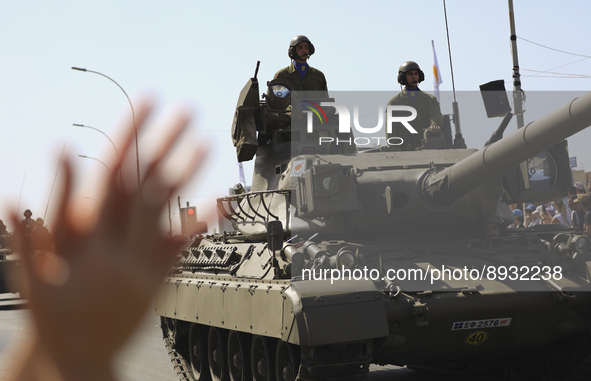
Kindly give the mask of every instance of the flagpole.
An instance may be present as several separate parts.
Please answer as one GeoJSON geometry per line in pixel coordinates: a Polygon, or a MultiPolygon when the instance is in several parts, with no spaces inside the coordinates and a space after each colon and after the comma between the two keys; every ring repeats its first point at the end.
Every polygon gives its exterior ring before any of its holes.
{"type": "Polygon", "coordinates": [[[432,40],[432,46],[434,62],[433,66],[434,82],[434,93],[439,103],[441,103],[440,97],[439,86],[442,82],[441,75],[439,68],[436,54],[434,44],[434,40],[432,40]]]}

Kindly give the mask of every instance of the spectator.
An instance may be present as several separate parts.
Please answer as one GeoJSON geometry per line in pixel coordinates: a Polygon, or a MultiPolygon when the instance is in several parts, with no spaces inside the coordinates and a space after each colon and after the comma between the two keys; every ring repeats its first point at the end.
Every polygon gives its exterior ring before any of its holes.
{"type": "Polygon", "coordinates": [[[578,201],[581,205],[581,208],[584,212],[582,223],[583,231],[591,235],[591,200],[588,195],[584,194],[580,194],[578,197],[578,201]]]}
{"type": "Polygon", "coordinates": [[[578,196],[574,195],[570,197],[569,202],[570,207],[572,211],[571,214],[572,227],[577,228],[582,228],[582,220],[580,216],[581,207],[578,201],[578,196]]]}
{"type": "Polygon", "coordinates": [[[515,218],[514,222],[509,225],[508,228],[523,228],[524,226],[524,219],[523,212],[519,209],[513,209],[513,213],[515,217],[515,218]]]}
{"type": "Polygon", "coordinates": [[[536,209],[534,213],[534,214],[538,214],[540,219],[540,224],[550,224],[552,220],[553,216],[549,213],[548,214],[548,210],[544,204],[540,204],[536,209]]]}
{"type": "Polygon", "coordinates": [[[577,195],[582,194],[586,194],[585,188],[582,182],[577,182],[573,185],[575,185],[577,195]]]}
{"type": "Polygon", "coordinates": [[[572,210],[570,206],[570,199],[572,195],[576,196],[576,187],[572,186],[567,189],[567,196],[563,198],[563,201],[565,205],[566,209],[566,214],[568,223],[571,228],[573,226],[572,215],[572,210]]]}
{"type": "Polygon", "coordinates": [[[531,204],[529,204],[526,208],[526,218],[525,222],[527,227],[531,227],[540,224],[541,222],[540,218],[539,213],[535,205],[531,204]]]}
{"type": "Polygon", "coordinates": [[[568,223],[567,217],[566,206],[562,200],[558,200],[553,203],[555,213],[553,219],[552,217],[551,223],[556,224],[560,223],[561,224],[568,227],[572,226],[568,223]]]}

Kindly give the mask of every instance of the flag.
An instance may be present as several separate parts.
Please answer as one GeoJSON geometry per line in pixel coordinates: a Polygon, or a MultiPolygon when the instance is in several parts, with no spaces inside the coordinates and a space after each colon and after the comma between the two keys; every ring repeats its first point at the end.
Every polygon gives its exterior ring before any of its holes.
{"type": "Polygon", "coordinates": [[[239,182],[245,185],[246,185],[244,171],[242,162],[238,162],[239,172],[239,182]]]}
{"type": "Polygon", "coordinates": [[[434,61],[433,67],[434,81],[434,93],[438,101],[440,102],[439,87],[439,86],[442,82],[441,74],[439,68],[436,54],[434,46],[434,41],[432,40],[433,55],[434,61]]]}

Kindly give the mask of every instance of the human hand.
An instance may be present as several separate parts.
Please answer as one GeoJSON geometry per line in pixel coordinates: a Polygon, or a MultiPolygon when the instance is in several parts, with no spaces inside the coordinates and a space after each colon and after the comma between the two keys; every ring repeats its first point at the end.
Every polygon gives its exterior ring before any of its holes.
{"type": "MultiPolygon", "coordinates": [[[[112,360],[130,336],[146,312],[172,263],[181,243],[165,236],[159,228],[159,219],[167,201],[177,189],[186,182],[203,158],[205,149],[198,150],[181,175],[171,184],[166,183],[160,171],[164,160],[190,120],[187,114],[179,114],[164,127],[172,132],[163,142],[143,176],[141,189],[125,190],[120,187],[119,172],[132,145],[135,128],[130,122],[119,160],[112,171],[106,185],[104,199],[100,202],[94,224],[84,223],[80,215],[76,215],[74,201],[71,194],[74,175],[68,159],[62,161],[64,175],[63,190],[60,197],[56,221],[54,225],[55,253],[35,253],[29,239],[14,213],[12,219],[20,246],[20,252],[24,267],[24,293],[29,302],[34,328],[31,350],[21,369],[16,371],[17,379],[88,380],[113,380],[112,360]],[[25,373],[23,366],[29,366],[25,373]]],[[[139,109],[137,127],[144,125],[151,107],[145,104],[139,109]]]]}

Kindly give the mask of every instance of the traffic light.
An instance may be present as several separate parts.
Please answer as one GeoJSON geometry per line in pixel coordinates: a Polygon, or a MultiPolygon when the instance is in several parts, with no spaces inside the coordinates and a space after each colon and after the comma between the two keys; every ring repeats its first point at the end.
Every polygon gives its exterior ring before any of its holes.
{"type": "Polygon", "coordinates": [[[194,234],[199,228],[197,218],[197,212],[195,206],[188,206],[184,208],[180,208],[181,232],[184,235],[189,235],[190,233],[194,234]]]}
{"type": "Polygon", "coordinates": [[[197,227],[197,216],[196,207],[192,206],[193,207],[187,207],[186,210],[187,230],[192,234],[195,234],[197,227]]]}

